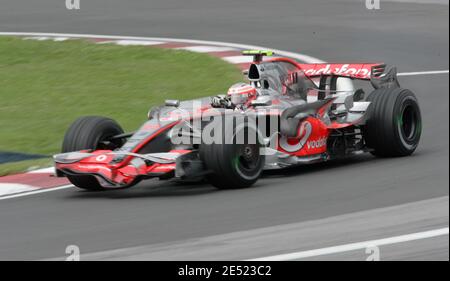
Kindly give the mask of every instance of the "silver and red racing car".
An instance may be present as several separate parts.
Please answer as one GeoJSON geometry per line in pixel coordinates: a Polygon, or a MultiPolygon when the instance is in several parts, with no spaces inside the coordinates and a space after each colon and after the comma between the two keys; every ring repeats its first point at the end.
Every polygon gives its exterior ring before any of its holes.
{"type": "Polygon", "coordinates": [[[302,64],[289,58],[277,57],[268,58],[272,51],[244,51],[243,55],[253,56],[253,62],[245,72],[246,82],[233,85],[226,94],[189,101],[167,100],[164,105],[152,108],[148,113],[148,120],[135,132],[127,133],[112,119],[94,116],[82,117],[75,121],[68,130],[63,141],[62,153],[54,156],[57,175],[67,177],[74,186],[89,190],[100,190],[131,187],[142,180],[150,178],[169,179],[181,181],[206,179],[217,188],[225,189],[249,187],[255,183],[264,169],[276,169],[325,161],[367,152],[380,157],[398,157],[411,155],[418,145],[422,128],[421,115],[417,99],[411,91],[400,87],[395,68],[381,63],[302,64]],[[349,81],[366,82],[364,87],[355,89],[349,81]]]}

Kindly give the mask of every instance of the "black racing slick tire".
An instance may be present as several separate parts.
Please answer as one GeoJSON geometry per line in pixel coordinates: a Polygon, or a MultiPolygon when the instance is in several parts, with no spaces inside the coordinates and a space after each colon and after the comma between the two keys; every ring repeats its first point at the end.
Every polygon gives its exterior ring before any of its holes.
{"type": "MultiPolygon", "coordinates": [[[[88,149],[99,149],[103,148],[101,142],[113,136],[118,135],[123,133],[123,129],[113,120],[108,118],[95,116],[86,116],[78,119],[70,126],[65,135],[62,147],[62,151],[63,153],[88,149]]],[[[82,189],[94,191],[104,190],[104,188],[100,185],[98,181],[94,176],[76,175],[67,175],[68,180],[74,185],[82,189]]],[[[114,144],[120,146],[121,143],[114,144]]]]}
{"type": "Polygon", "coordinates": [[[235,125],[231,122],[223,122],[222,142],[216,142],[209,144],[201,144],[199,149],[200,153],[200,157],[207,169],[212,172],[207,177],[208,182],[219,189],[236,189],[250,187],[257,181],[261,174],[265,163],[265,158],[260,148],[262,147],[260,140],[258,131],[256,127],[252,126],[247,122],[235,125]],[[238,141],[238,132],[244,132],[245,137],[238,141]],[[248,137],[249,134],[255,134],[256,138],[248,137]]]}
{"type": "Polygon", "coordinates": [[[421,113],[416,96],[409,90],[400,88],[381,88],[372,92],[367,98],[371,103],[368,109],[367,122],[363,129],[363,135],[368,147],[372,149],[371,153],[376,156],[381,157],[399,157],[411,155],[416,149],[420,140],[422,127],[421,113]]]}

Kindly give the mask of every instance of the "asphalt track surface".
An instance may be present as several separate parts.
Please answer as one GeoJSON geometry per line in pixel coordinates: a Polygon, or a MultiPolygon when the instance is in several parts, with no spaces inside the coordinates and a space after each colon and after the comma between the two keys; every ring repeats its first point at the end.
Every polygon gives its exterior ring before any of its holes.
{"type": "MultiPolygon", "coordinates": [[[[67,189],[0,201],[0,259],[49,259],[64,256],[66,245],[77,244],[86,259],[112,259],[116,258],[145,259],[248,259],[350,243],[448,227],[449,141],[449,74],[400,77],[401,84],[417,93],[422,110],[424,129],[421,144],[413,157],[393,159],[377,159],[368,155],[347,160],[268,173],[253,188],[242,190],[218,191],[207,185],[180,185],[167,182],[149,181],[129,190],[93,193],[67,189]]],[[[183,1],[163,0],[141,1],[97,0],[81,1],[81,11],[67,11],[62,0],[3,0],[0,4],[0,31],[22,32],[55,32],[202,39],[266,46],[306,54],[328,61],[385,61],[398,66],[400,72],[448,70],[449,50],[448,32],[449,22],[448,1],[433,1],[441,4],[407,3],[400,1],[381,1],[381,11],[366,10],[362,1],[293,1],[283,0],[237,1],[195,0],[183,1]]],[[[381,247],[381,259],[448,259],[448,235],[381,247]]],[[[321,257],[325,259],[365,259],[363,250],[321,257]]]]}

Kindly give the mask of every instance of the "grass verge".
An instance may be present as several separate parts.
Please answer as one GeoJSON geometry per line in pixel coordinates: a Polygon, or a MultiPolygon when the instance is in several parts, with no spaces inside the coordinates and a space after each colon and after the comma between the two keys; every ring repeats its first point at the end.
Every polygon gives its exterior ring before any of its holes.
{"type": "MultiPolygon", "coordinates": [[[[65,131],[77,117],[85,115],[97,115],[110,117],[118,121],[125,130],[134,130],[145,120],[148,109],[153,105],[162,103],[166,99],[177,99],[184,100],[224,93],[229,85],[242,79],[240,72],[236,67],[212,56],[184,51],[154,48],[142,46],[118,46],[110,44],[94,44],[80,40],[70,40],[62,42],[27,40],[11,37],[0,37],[0,151],[16,151],[25,153],[52,154],[59,152],[65,131]]],[[[23,170],[42,160],[34,160],[0,165],[0,175],[23,170]]]]}
{"type": "Polygon", "coordinates": [[[52,158],[40,158],[42,159],[37,159],[21,161],[9,163],[0,164],[0,177],[3,176],[23,171],[33,170],[41,168],[45,168],[50,166],[54,163],[53,162],[52,158]]]}

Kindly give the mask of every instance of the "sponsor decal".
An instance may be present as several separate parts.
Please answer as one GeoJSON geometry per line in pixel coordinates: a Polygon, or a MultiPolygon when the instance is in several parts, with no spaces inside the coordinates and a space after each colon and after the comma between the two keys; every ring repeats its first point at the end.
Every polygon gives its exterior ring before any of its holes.
{"type": "Polygon", "coordinates": [[[327,138],[323,137],[317,140],[312,140],[307,142],[307,148],[310,149],[314,149],[321,148],[325,146],[326,146],[327,142],[327,138]]]}
{"type": "Polygon", "coordinates": [[[312,124],[308,121],[306,121],[301,124],[300,131],[300,136],[304,135],[303,136],[298,143],[294,144],[290,144],[285,136],[281,137],[279,144],[281,148],[287,152],[294,152],[298,151],[303,148],[305,144],[309,138],[312,132],[312,124]]]}
{"type": "Polygon", "coordinates": [[[371,72],[371,67],[374,65],[372,64],[324,64],[322,65],[313,65],[312,67],[307,65],[303,66],[305,74],[308,76],[328,75],[335,74],[333,75],[349,76],[353,76],[363,78],[370,78],[371,72]]]}

